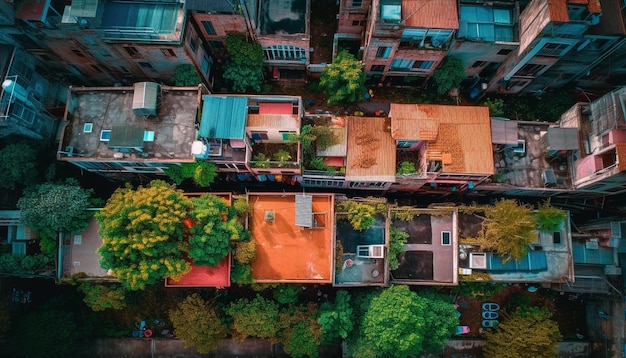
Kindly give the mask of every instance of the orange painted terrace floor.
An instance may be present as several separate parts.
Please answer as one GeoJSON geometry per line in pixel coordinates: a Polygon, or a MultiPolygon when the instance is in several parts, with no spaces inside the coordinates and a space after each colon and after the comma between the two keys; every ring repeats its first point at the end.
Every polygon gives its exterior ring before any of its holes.
{"type": "Polygon", "coordinates": [[[302,227],[296,225],[296,196],[300,193],[277,193],[275,194],[249,194],[248,198],[251,209],[250,222],[251,233],[257,244],[257,257],[251,264],[253,278],[258,282],[264,283],[275,282],[322,283],[332,283],[334,250],[333,238],[334,228],[334,194],[306,193],[312,197],[312,210],[314,214],[314,227],[302,227]]]}

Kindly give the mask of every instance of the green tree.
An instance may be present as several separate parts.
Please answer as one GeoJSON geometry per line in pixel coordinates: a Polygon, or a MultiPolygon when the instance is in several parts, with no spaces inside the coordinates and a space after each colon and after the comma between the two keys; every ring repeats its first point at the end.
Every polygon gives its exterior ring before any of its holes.
{"type": "Polygon", "coordinates": [[[495,357],[502,358],[555,358],[558,356],[557,351],[558,342],[562,337],[559,331],[557,323],[551,319],[552,315],[548,309],[535,307],[520,307],[513,312],[506,320],[502,322],[494,329],[485,332],[486,341],[483,350],[484,356],[487,358],[495,357]]]}
{"type": "Polygon", "coordinates": [[[333,344],[340,340],[345,340],[351,332],[353,328],[353,310],[350,304],[350,299],[351,297],[348,291],[343,290],[339,290],[336,295],[335,302],[333,303],[326,302],[322,304],[319,310],[319,317],[317,321],[320,324],[322,333],[322,343],[327,344],[333,344]]]}
{"type": "Polygon", "coordinates": [[[174,327],[174,331],[175,335],[184,341],[187,347],[192,346],[196,348],[198,352],[204,354],[216,349],[219,344],[226,336],[228,332],[227,326],[222,322],[220,317],[214,307],[208,302],[201,298],[199,294],[194,293],[178,304],[177,308],[169,311],[169,317],[174,327]]]}
{"type": "Polygon", "coordinates": [[[319,340],[311,330],[310,327],[310,323],[306,321],[300,321],[293,326],[286,334],[287,338],[284,346],[285,350],[291,357],[296,358],[306,357],[313,358],[317,358],[319,354],[318,350],[319,340]]]}
{"type": "Polygon", "coordinates": [[[563,221],[567,218],[567,213],[564,211],[551,205],[549,200],[544,203],[540,204],[536,213],[535,214],[535,219],[538,231],[551,233],[560,230],[561,226],[563,225],[563,221]]]}
{"type": "Polygon", "coordinates": [[[320,80],[320,87],[325,94],[329,95],[327,102],[330,106],[341,103],[353,103],[361,100],[366,92],[365,83],[366,75],[362,63],[347,51],[341,51],[330,66],[323,68],[320,80]]]}
{"type": "Polygon", "coordinates": [[[278,304],[271,300],[266,299],[257,294],[252,300],[246,298],[242,298],[232,303],[228,311],[233,320],[233,327],[235,330],[234,338],[242,340],[250,336],[254,337],[275,339],[277,337],[280,327],[279,308],[278,304]]]}
{"type": "Polygon", "coordinates": [[[263,67],[264,57],[263,50],[260,44],[248,40],[245,33],[229,32],[226,39],[226,48],[228,55],[224,67],[223,78],[229,82],[232,91],[242,93],[250,91],[260,92],[263,84],[263,67]]]}
{"type": "Polygon", "coordinates": [[[290,284],[280,284],[272,290],[272,294],[274,299],[279,303],[284,305],[285,304],[293,304],[297,302],[301,288],[300,290],[300,285],[290,284]]]}
{"type": "Polygon", "coordinates": [[[179,66],[175,69],[175,73],[172,79],[175,86],[198,86],[198,84],[202,83],[202,80],[194,66],[190,64],[184,64],[179,66]]]}
{"type": "Polygon", "coordinates": [[[78,290],[85,294],[84,301],[87,305],[89,307],[95,312],[107,310],[107,309],[120,310],[126,307],[125,297],[125,293],[122,287],[116,284],[111,285],[87,283],[83,283],[79,286],[78,290]]]}
{"type": "Polygon", "coordinates": [[[192,204],[191,200],[165,182],[159,180],[150,182],[146,188],[141,186],[134,190],[129,187],[121,188],[115,191],[105,206],[96,216],[101,226],[100,234],[104,241],[98,252],[101,256],[101,266],[106,269],[110,269],[126,288],[133,290],[143,289],[148,284],[153,284],[167,276],[177,280],[190,270],[190,265],[182,257],[181,249],[185,249],[181,221],[187,216],[192,204]]]}
{"type": "Polygon", "coordinates": [[[376,352],[376,356],[383,357],[404,357],[421,354],[423,352],[434,353],[439,352],[454,333],[458,324],[458,319],[453,305],[440,299],[427,298],[414,293],[406,286],[393,286],[380,292],[371,302],[361,321],[363,337],[361,350],[368,355],[372,352],[376,352]]]}
{"type": "Polygon", "coordinates": [[[404,246],[407,242],[408,237],[409,239],[409,234],[401,230],[394,226],[390,226],[390,231],[389,254],[389,268],[392,270],[396,270],[399,264],[398,259],[398,255],[404,250],[404,246]]]}
{"type": "Polygon", "coordinates": [[[229,208],[225,200],[213,195],[204,195],[193,200],[193,208],[189,214],[195,223],[190,230],[190,236],[188,240],[189,248],[189,255],[197,265],[201,265],[216,266],[231,250],[231,242],[235,242],[245,238],[244,229],[237,219],[235,210],[229,208]]]}
{"type": "Polygon", "coordinates": [[[25,191],[25,196],[19,199],[17,206],[21,211],[21,219],[24,225],[38,233],[42,239],[42,249],[48,253],[54,253],[58,234],[62,232],[78,233],[86,229],[88,225],[88,219],[93,214],[86,209],[92,206],[92,190],[82,189],[75,180],[69,180],[65,183],[60,184],[50,183],[40,184],[25,191]]]}
{"type": "Polygon", "coordinates": [[[180,185],[185,179],[192,179],[195,184],[201,187],[207,187],[211,185],[217,176],[217,168],[214,163],[203,161],[198,161],[191,163],[184,163],[181,165],[172,165],[165,170],[165,175],[169,177],[175,184],[180,185]]]}
{"type": "Polygon", "coordinates": [[[254,239],[251,239],[246,241],[241,241],[236,244],[234,252],[234,256],[236,261],[243,264],[248,264],[256,258],[256,243],[254,239]]]}
{"type": "Polygon", "coordinates": [[[459,58],[451,56],[447,56],[433,73],[433,79],[437,87],[437,91],[438,95],[444,95],[454,88],[458,88],[461,83],[466,77],[465,69],[462,62],[459,58]]]}
{"type": "Polygon", "coordinates": [[[0,158],[3,158],[0,162],[0,188],[15,189],[16,184],[25,185],[32,184],[38,175],[37,164],[37,150],[25,142],[17,142],[19,143],[9,144],[0,150],[0,158]]]}

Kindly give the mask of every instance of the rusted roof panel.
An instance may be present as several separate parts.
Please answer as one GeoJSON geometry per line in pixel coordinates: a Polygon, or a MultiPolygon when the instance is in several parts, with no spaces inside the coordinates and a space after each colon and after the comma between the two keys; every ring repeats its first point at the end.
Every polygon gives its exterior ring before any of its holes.
{"type": "Polygon", "coordinates": [[[457,0],[402,0],[402,18],[406,26],[423,28],[442,29],[459,29],[457,0]]]}
{"type": "Polygon", "coordinates": [[[349,129],[348,138],[346,175],[346,180],[353,181],[378,181],[395,182],[396,154],[395,142],[388,131],[385,130],[385,118],[377,117],[347,117],[347,125],[349,129]]]}
{"type": "Polygon", "coordinates": [[[391,104],[390,114],[391,120],[391,135],[394,140],[427,140],[426,155],[428,159],[437,160],[445,160],[443,173],[493,174],[494,170],[491,131],[491,122],[488,108],[481,106],[454,106],[407,104],[391,104]]]}

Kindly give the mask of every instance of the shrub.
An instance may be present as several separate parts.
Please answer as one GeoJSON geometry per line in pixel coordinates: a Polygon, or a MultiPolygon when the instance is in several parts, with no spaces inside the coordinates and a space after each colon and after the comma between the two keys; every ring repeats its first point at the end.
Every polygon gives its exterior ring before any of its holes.
{"type": "Polygon", "coordinates": [[[409,234],[399,229],[394,226],[390,227],[390,235],[389,258],[389,267],[392,271],[398,268],[398,255],[404,250],[404,246],[409,238],[409,234]]]}
{"type": "Polygon", "coordinates": [[[400,165],[396,174],[399,175],[403,175],[414,174],[418,172],[416,169],[415,164],[411,162],[403,161],[400,165]]]}
{"type": "Polygon", "coordinates": [[[542,232],[552,232],[559,231],[563,222],[567,217],[566,212],[558,208],[551,206],[550,202],[548,201],[540,205],[535,215],[535,220],[537,225],[537,229],[542,232]]]}

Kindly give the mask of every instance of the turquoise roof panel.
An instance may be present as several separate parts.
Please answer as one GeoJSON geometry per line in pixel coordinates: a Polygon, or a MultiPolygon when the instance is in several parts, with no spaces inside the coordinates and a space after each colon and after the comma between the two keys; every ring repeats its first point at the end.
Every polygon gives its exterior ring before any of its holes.
{"type": "Polygon", "coordinates": [[[204,138],[215,139],[244,139],[246,121],[248,109],[248,99],[245,97],[206,95],[203,99],[204,103],[199,131],[199,136],[204,138]]]}

